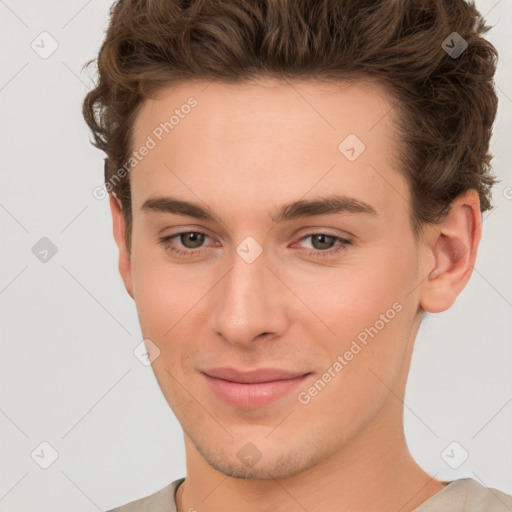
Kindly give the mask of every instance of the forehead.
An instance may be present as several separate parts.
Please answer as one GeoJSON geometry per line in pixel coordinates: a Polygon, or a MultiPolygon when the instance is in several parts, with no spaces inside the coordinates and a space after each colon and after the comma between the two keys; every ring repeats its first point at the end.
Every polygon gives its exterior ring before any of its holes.
{"type": "Polygon", "coordinates": [[[176,141],[190,136],[190,131],[195,131],[196,141],[213,140],[217,143],[229,144],[234,137],[239,141],[244,138],[246,143],[254,137],[271,139],[276,136],[304,141],[307,137],[313,144],[323,139],[328,144],[335,142],[348,130],[364,139],[375,129],[375,135],[389,130],[392,121],[394,100],[383,86],[376,82],[360,81],[324,83],[311,81],[285,81],[274,79],[259,79],[238,84],[221,82],[193,81],[171,86],[160,91],[155,99],[145,100],[134,122],[134,140],[136,144],[151,132],[157,140],[171,133],[176,141]],[[159,128],[159,124],[168,122],[171,126],[159,128]],[[185,123],[186,118],[193,119],[185,123]]]}
{"type": "Polygon", "coordinates": [[[211,206],[223,207],[221,198],[235,197],[248,205],[261,206],[288,198],[300,198],[310,191],[325,193],[335,188],[344,193],[374,195],[377,201],[400,200],[397,195],[407,196],[406,184],[397,170],[398,137],[395,132],[393,99],[380,84],[367,82],[322,83],[307,81],[282,81],[269,79],[237,84],[213,82],[189,82],[163,89],[156,98],[145,102],[137,115],[133,129],[133,144],[135,150],[145,145],[152,147],[131,172],[132,193],[134,210],[152,193],[166,191],[181,194],[188,198],[203,199],[211,206]]]}

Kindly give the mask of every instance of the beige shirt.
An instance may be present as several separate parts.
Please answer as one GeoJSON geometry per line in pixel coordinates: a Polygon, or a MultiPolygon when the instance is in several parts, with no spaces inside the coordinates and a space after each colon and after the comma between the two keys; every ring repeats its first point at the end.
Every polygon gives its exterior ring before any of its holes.
{"type": "MultiPolygon", "coordinates": [[[[501,491],[483,486],[474,479],[465,478],[450,482],[446,487],[419,506],[412,512],[512,512],[512,496],[501,491]]],[[[175,494],[178,487],[186,478],[180,478],[159,491],[147,497],[129,503],[114,509],[108,512],[177,512],[175,494]]]]}

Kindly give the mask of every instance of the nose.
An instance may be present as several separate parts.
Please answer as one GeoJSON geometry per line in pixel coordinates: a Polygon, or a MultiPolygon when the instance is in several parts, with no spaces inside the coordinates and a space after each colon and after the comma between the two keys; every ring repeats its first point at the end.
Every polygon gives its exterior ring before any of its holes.
{"type": "Polygon", "coordinates": [[[267,267],[269,263],[264,252],[256,260],[249,263],[236,253],[233,255],[231,269],[216,287],[212,297],[214,305],[213,312],[210,317],[210,328],[216,335],[220,336],[230,343],[238,345],[250,345],[254,340],[263,338],[265,334],[269,338],[281,335],[286,331],[289,322],[288,303],[290,297],[286,295],[286,288],[283,284],[275,275],[275,269],[271,270],[267,267]]]}

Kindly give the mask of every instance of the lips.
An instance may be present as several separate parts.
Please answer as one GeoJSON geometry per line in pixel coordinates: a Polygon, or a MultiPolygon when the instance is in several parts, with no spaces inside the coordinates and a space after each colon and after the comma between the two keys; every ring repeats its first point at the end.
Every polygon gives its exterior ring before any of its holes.
{"type": "Polygon", "coordinates": [[[203,371],[209,391],[223,402],[233,406],[246,409],[255,409],[267,406],[288,394],[310,376],[310,372],[293,371],[267,368],[243,372],[232,368],[214,368],[203,371]]]}
{"type": "Polygon", "coordinates": [[[249,384],[269,382],[293,379],[304,375],[310,372],[301,372],[276,369],[266,368],[243,372],[230,368],[213,368],[202,372],[208,375],[208,376],[232,382],[249,384]]]}

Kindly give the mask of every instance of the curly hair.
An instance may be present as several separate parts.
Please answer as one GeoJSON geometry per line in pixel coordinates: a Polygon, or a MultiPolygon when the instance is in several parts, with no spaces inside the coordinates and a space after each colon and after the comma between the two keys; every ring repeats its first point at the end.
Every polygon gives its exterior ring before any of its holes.
{"type": "Polygon", "coordinates": [[[98,81],[83,101],[83,115],[93,134],[92,144],[105,152],[105,185],[121,200],[126,226],[126,242],[130,250],[132,218],[130,182],[126,166],[133,148],[133,124],[143,102],[173,84],[194,80],[214,80],[237,83],[259,78],[298,79],[341,81],[370,78],[384,84],[396,100],[398,115],[397,124],[401,138],[400,170],[406,177],[411,193],[412,225],[417,236],[425,224],[439,222],[449,210],[452,202],[462,192],[473,188],[478,192],[482,212],[491,208],[491,188],[497,180],[491,173],[489,145],[498,102],[493,80],[498,54],[493,45],[483,37],[489,29],[473,2],[462,0],[117,0],[110,9],[110,22],[97,58],[98,81]]]}

